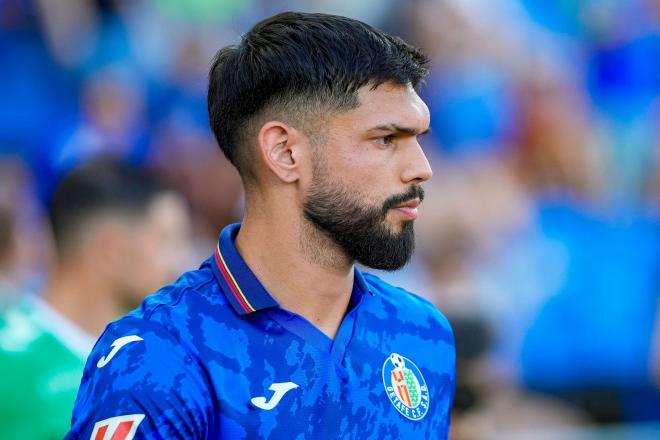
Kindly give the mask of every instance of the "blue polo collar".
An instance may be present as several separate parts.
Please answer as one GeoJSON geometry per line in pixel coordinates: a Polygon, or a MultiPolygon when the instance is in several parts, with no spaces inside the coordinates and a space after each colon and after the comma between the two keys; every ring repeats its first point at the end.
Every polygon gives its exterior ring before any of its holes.
{"type": "MultiPolygon", "coordinates": [[[[277,302],[266,290],[246,264],[236,248],[234,242],[240,228],[240,224],[232,224],[225,227],[221,232],[214,254],[212,268],[221,289],[236,312],[242,316],[264,309],[279,306],[277,302]]],[[[354,285],[363,293],[371,292],[362,274],[356,267],[354,271],[354,285]]]]}

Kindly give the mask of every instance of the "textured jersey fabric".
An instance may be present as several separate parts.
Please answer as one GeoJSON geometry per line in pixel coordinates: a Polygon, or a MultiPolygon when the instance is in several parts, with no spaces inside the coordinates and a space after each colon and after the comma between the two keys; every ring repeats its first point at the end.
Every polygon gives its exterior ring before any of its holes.
{"type": "Polygon", "coordinates": [[[73,425],[67,439],[103,440],[140,438],[151,439],[335,439],[340,438],[395,439],[424,438],[447,439],[455,381],[455,355],[452,331],[446,319],[427,301],[355,269],[355,280],[348,311],[333,341],[304,318],[279,307],[243,261],[233,243],[240,225],[231,225],[223,230],[215,253],[195,271],[184,274],[179,280],[147,298],[139,309],[109,325],[89,356],[73,414],[73,425]]]}
{"type": "Polygon", "coordinates": [[[5,310],[0,317],[0,438],[7,440],[59,440],[68,432],[70,425],[70,415],[82,375],[86,356],[92,348],[93,340],[38,299],[27,296],[5,310]]]}

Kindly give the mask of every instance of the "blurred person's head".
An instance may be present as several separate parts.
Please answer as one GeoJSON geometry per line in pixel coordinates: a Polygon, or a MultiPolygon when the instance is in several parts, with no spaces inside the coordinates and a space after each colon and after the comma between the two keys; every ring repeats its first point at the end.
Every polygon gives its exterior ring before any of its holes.
{"type": "MultiPolygon", "coordinates": [[[[404,42],[354,19],[322,14],[283,13],[260,22],[244,35],[238,45],[220,49],[211,67],[208,100],[211,127],[224,154],[238,169],[246,189],[246,215],[277,216],[293,224],[305,237],[316,236],[335,247],[343,261],[329,264],[357,261],[369,267],[392,270],[402,266],[409,260],[413,247],[413,221],[416,217],[416,207],[424,197],[420,184],[431,177],[431,168],[416,138],[428,130],[430,112],[415,90],[427,73],[427,57],[404,42]]],[[[301,240],[315,259],[318,249],[301,240]]]]}
{"type": "MultiPolygon", "coordinates": [[[[651,133],[649,137],[651,142],[647,168],[643,190],[644,201],[650,212],[656,218],[660,217],[660,96],[655,101],[651,107],[650,116],[650,121],[651,133]]],[[[658,3],[660,13],[660,0],[658,3]]]]}
{"type": "Polygon", "coordinates": [[[490,328],[484,320],[476,316],[455,316],[450,319],[454,330],[457,360],[457,385],[454,408],[454,412],[463,412],[478,404],[484,383],[489,379],[479,369],[480,365],[487,355],[491,347],[493,335],[490,328]]]}
{"type": "Polygon", "coordinates": [[[572,199],[597,201],[601,198],[604,184],[602,152],[594,144],[590,130],[589,117],[583,93],[569,81],[551,71],[532,76],[522,82],[521,105],[521,120],[515,155],[516,167],[519,174],[530,189],[537,193],[558,195],[572,199]]]}
{"type": "Polygon", "coordinates": [[[494,432],[505,434],[515,434],[575,426],[589,421],[580,410],[571,405],[544,395],[536,394],[504,379],[498,373],[498,365],[490,358],[493,348],[494,329],[482,318],[475,315],[457,315],[450,318],[455,337],[456,353],[456,369],[457,373],[454,405],[452,409],[452,438],[464,440],[480,440],[488,437],[494,432]]]}
{"type": "Polygon", "coordinates": [[[91,71],[82,79],[79,97],[79,114],[74,118],[66,118],[53,137],[52,148],[46,163],[47,171],[52,174],[53,181],[47,181],[47,192],[52,190],[52,185],[73,169],[83,164],[104,158],[135,163],[140,163],[148,153],[147,148],[148,137],[145,92],[146,87],[141,78],[130,64],[112,64],[91,71]]]}
{"type": "Polygon", "coordinates": [[[217,154],[215,141],[208,131],[207,122],[202,123],[195,120],[183,111],[175,111],[154,130],[152,162],[168,184],[180,191],[190,203],[191,210],[196,216],[195,220],[196,234],[216,237],[217,230],[237,220],[241,195],[241,181],[235,168],[221,154],[217,154]]]}
{"type": "Polygon", "coordinates": [[[125,307],[135,306],[145,296],[173,279],[181,269],[181,260],[185,258],[189,225],[187,207],[180,196],[162,186],[147,171],[104,161],[89,164],[73,171],[60,182],[50,202],[50,217],[59,259],[59,271],[73,272],[81,277],[92,276],[98,279],[113,298],[125,307]]]}
{"type": "Polygon", "coordinates": [[[129,148],[130,144],[129,140],[140,134],[146,117],[145,106],[144,85],[130,66],[120,65],[110,65],[91,72],[82,85],[81,98],[81,105],[87,122],[91,124],[99,131],[109,138],[108,143],[117,143],[123,141],[129,145],[110,145],[114,148],[129,148]]]}
{"type": "Polygon", "coordinates": [[[28,166],[18,157],[0,157],[0,278],[21,291],[39,288],[51,266],[53,261],[52,241],[43,206],[39,203],[32,174],[28,166]]]}

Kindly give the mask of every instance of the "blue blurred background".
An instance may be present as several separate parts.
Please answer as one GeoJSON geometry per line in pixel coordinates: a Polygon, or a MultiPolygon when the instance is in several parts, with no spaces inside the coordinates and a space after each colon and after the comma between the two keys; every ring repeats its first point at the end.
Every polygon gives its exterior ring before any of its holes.
{"type": "Polygon", "coordinates": [[[328,12],[357,18],[403,38],[419,47],[432,58],[431,76],[419,92],[430,107],[432,131],[423,144],[435,170],[418,223],[418,251],[413,262],[401,272],[382,275],[433,300],[454,324],[458,349],[458,383],[452,433],[454,439],[561,438],[660,438],[653,424],[660,421],[660,147],[660,0],[362,0],[267,1],[263,0],[1,0],[0,5],[0,205],[13,220],[12,239],[0,275],[13,290],[39,293],[55,263],[45,208],[60,178],[78,166],[99,158],[110,158],[149,170],[185,196],[192,226],[190,249],[180,252],[180,267],[191,267],[209,255],[218,230],[241,216],[240,179],[221,154],[208,127],[205,96],[210,59],[220,47],[233,43],[259,19],[286,10],[328,12]]]}

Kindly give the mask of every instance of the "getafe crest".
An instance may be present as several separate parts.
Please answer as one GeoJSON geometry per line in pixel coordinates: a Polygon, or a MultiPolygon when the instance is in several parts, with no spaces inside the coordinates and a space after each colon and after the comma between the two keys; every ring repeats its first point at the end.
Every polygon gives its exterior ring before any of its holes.
{"type": "Polygon", "coordinates": [[[384,362],[382,371],[384,387],[391,402],[398,411],[404,416],[411,420],[420,420],[427,414],[429,406],[429,392],[424,379],[420,371],[414,363],[408,359],[396,353],[392,353],[384,362]]]}

